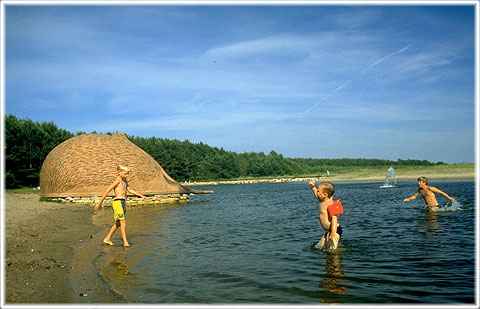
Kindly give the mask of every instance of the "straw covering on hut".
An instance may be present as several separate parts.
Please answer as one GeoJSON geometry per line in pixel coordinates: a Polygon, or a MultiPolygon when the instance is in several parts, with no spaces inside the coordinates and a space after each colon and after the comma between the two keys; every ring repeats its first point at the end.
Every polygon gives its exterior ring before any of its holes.
{"type": "MultiPolygon", "coordinates": [[[[116,133],[112,135],[84,134],[69,139],[60,144],[51,151],[43,162],[40,174],[40,185],[42,197],[77,197],[100,196],[113,181],[117,174],[116,167],[118,163],[127,163],[130,167],[130,173],[128,177],[129,185],[137,191],[145,195],[166,194],[173,194],[177,193],[186,194],[208,194],[213,192],[196,190],[183,186],[170,177],[163,169],[150,155],[134,144],[122,133],[116,133]]],[[[114,195],[112,190],[109,195],[114,195]]]]}

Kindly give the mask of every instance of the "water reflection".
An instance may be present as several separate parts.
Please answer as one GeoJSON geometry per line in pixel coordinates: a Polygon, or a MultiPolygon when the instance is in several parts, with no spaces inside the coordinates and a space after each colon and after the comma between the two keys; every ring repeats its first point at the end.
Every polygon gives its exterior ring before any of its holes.
{"type": "Polygon", "coordinates": [[[425,217],[425,226],[427,231],[433,231],[438,232],[442,231],[439,229],[437,218],[438,220],[438,211],[427,211],[425,217]]]}
{"type": "Polygon", "coordinates": [[[441,228],[439,227],[438,220],[438,216],[439,212],[437,211],[426,211],[426,213],[424,219],[425,236],[427,241],[436,243],[438,240],[438,236],[441,232],[441,228]]]}
{"type": "MultiPolygon", "coordinates": [[[[339,295],[348,294],[348,291],[344,283],[349,281],[345,279],[342,267],[341,260],[341,253],[337,250],[334,251],[326,250],[324,252],[324,258],[326,258],[325,276],[322,276],[323,278],[322,282],[319,284],[319,288],[328,292],[339,295]]],[[[331,299],[326,298],[321,300],[324,303],[337,303],[337,300],[331,299]]]]}
{"type": "Polygon", "coordinates": [[[115,272],[116,276],[123,278],[123,277],[127,277],[131,275],[133,276],[135,275],[130,272],[126,257],[126,252],[129,248],[124,248],[122,253],[116,256],[113,260],[106,266],[110,268],[115,272]]]}
{"type": "Polygon", "coordinates": [[[123,250],[112,258],[100,271],[100,273],[103,278],[116,293],[119,294],[128,299],[127,295],[124,294],[123,291],[128,291],[134,286],[138,286],[136,275],[135,273],[131,272],[127,258],[127,253],[130,248],[123,248],[123,250]]]}

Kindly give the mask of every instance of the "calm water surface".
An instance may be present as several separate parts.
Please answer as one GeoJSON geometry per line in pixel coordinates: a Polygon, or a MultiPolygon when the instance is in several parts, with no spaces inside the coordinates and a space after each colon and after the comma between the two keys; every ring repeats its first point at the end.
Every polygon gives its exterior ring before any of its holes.
{"type": "MultiPolygon", "coordinates": [[[[126,301],[136,303],[195,303],[240,304],[263,303],[316,304],[332,303],[357,304],[421,303],[428,304],[473,304],[475,300],[475,181],[432,181],[431,185],[435,186],[457,199],[453,204],[440,196],[436,196],[443,208],[437,212],[426,212],[422,198],[406,203],[402,200],[416,192],[416,181],[399,182],[396,188],[382,189],[378,187],[383,183],[337,183],[335,197],[342,200],[345,213],[338,218],[344,232],[337,251],[317,250],[311,245],[319,240],[323,232],[317,218],[318,205],[307,183],[285,183],[229,185],[202,188],[215,190],[214,194],[192,196],[189,204],[155,207],[130,207],[127,212],[127,235],[132,246],[126,249],[122,248],[119,232],[114,237],[117,246],[100,246],[94,262],[98,274],[109,287],[126,301]]],[[[111,210],[107,208],[100,212],[101,219],[111,225],[111,210]]]]}

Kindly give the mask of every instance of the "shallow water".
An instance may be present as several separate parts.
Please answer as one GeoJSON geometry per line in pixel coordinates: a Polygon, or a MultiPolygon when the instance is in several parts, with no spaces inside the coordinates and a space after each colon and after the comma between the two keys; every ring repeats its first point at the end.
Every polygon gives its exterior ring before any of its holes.
{"type": "MultiPolygon", "coordinates": [[[[440,196],[436,196],[443,208],[438,212],[425,211],[422,197],[408,203],[402,199],[411,195],[418,189],[415,181],[399,182],[396,188],[378,188],[382,183],[337,183],[335,197],[342,200],[345,213],[338,218],[344,232],[337,251],[316,250],[313,246],[323,233],[317,217],[318,205],[307,183],[287,183],[228,185],[201,188],[214,190],[213,195],[193,195],[189,204],[149,207],[130,207],[127,212],[127,234],[132,247],[123,249],[119,232],[114,236],[115,246],[99,246],[94,258],[95,271],[106,284],[126,302],[139,303],[288,303],[321,304],[325,303],[362,304],[420,303],[429,304],[473,304],[475,300],[475,181],[432,181],[431,185],[435,186],[457,199],[453,204],[440,196]]],[[[101,211],[99,219],[111,225],[111,210],[107,208],[101,211]]]]}

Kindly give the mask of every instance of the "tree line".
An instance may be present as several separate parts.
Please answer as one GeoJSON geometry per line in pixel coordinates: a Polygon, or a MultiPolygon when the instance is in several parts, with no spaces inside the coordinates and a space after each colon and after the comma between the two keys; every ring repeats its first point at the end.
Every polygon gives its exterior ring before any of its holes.
{"type": "MultiPolygon", "coordinates": [[[[183,141],[154,137],[147,138],[126,135],[128,139],[155,159],[171,177],[180,182],[187,181],[226,180],[230,179],[264,177],[299,176],[324,175],[327,170],[336,168],[367,167],[430,166],[436,164],[445,164],[442,162],[433,163],[426,160],[408,160],[356,159],[349,158],[335,159],[288,158],[272,150],[270,153],[256,152],[236,153],[202,143],[193,143],[188,140],[183,141]]],[[[40,169],[43,162],[50,151],[65,140],[84,133],[80,132],[74,134],[66,130],[59,128],[52,122],[35,122],[29,119],[20,119],[10,114],[5,116],[5,182],[6,188],[15,188],[23,186],[38,186],[40,169]]]]}

